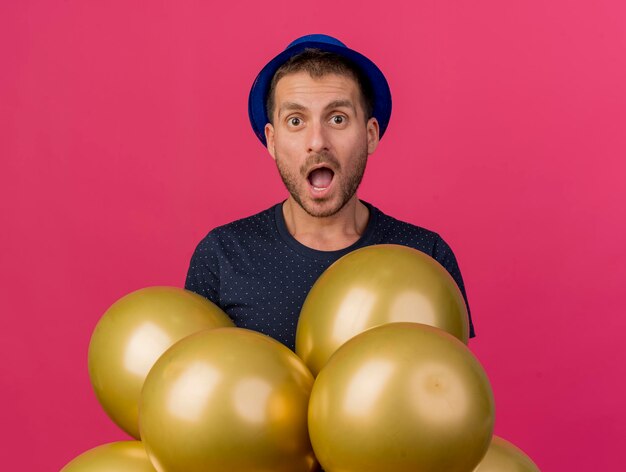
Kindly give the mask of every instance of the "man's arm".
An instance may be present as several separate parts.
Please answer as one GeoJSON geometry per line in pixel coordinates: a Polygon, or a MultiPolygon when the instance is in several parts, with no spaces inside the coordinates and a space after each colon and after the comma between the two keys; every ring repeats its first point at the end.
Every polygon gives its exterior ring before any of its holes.
{"type": "Polygon", "coordinates": [[[219,306],[220,302],[219,290],[220,286],[219,269],[219,261],[216,250],[218,242],[213,234],[209,233],[197,246],[191,259],[185,283],[185,289],[189,290],[203,296],[219,306]]]}
{"type": "Polygon", "coordinates": [[[462,294],[465,301],[468,313],[470,333],[469,334],[470,338],[475,337],[475,333],[464,283],[455,255],[449,245],[440,237],[438,237],[433,248],[433,256],[450,274],[456,282],[462,294]]]}

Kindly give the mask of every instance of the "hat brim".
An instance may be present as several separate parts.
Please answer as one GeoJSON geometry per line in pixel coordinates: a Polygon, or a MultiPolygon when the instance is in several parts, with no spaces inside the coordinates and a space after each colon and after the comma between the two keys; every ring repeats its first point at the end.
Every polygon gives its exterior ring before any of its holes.
{"type": "Polygon", "coordinates": [[[343,46],[323,42],[311,41],[304,41],[289,47],[272,59],[259,73],[253,84],[249,95],[248,106],[249,118],[254,132],[263,145],[267,146],[264,129],[266,124],[270,121],[266,110],[266,103],[272,79],[277,70],[292,57],[306,49],[312,48],[337,54],[346,58],[355,64],[362,72],[364,77],[369,81],[373,95],[373,116],[377,119],[379,126],[379,137],[382,137],[388,125],[391,114],[392,103],[390,89],[385,77],[378,67],[369,59],[356,51],[343,46]]]}

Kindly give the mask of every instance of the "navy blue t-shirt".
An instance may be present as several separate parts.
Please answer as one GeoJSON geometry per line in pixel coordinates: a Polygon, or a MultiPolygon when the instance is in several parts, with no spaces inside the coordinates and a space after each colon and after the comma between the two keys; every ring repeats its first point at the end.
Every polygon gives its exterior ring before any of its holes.
{"type": "MultiPolygon", "coordinates": [[[[258,331],[275,338],[293,350],[298,317],[305,299],[313,284],[326,268],[342,256],[358,248],[378,244],[399,244],[417,249],[436,259],[451,275],[457,283],[467,304],[467,299],[461,274],[455,257],[451,249],[438,234],[414,225],[397,220],[383,213],[369,203],[363,202],[369,209],[369,221],[360,239],[345,249],[334,251],[321,251],[309,248],[299,242],[288,232],[280,203],[255,215],[213,229],[198,245],[192,257],[184,287],[207,298],[222,308],[232,319],[237,326],[258,331]]],[[[470,317],[470,337],[474,337],[474,328],[470,317]]]]}

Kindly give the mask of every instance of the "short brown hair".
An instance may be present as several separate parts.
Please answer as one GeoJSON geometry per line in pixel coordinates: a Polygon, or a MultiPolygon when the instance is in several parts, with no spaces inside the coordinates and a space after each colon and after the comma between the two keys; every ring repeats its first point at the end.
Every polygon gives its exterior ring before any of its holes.
{"type": "Polygon", "coordinates": [[[293,56],[279,68],[273,76],[267,98],[266,105],[267,115],[271,124],[273,119],[275,89],[277,84],[280,79],[289,74],[305,71],[313,78],[320,78],[329,74],[336,74],[350,77],[356,81],[359,87],[361,94],[363,108],[365,112],[365,119],[367,120],[373,116],[373,93],[369,82],[359,69],[350,61],[342,56],[337,54],[316,49],[307,48],[303,51],[293,56]]]}

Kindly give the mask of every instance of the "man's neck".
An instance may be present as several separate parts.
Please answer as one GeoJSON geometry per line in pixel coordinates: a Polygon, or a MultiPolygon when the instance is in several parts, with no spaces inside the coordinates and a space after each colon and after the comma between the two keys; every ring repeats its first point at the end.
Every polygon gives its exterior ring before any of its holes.
{"type": "Polygon", "coordinates": [[[310,215],[291,197],[283,204],[283,214],[287,230],[300,243],[310,248],[325,251],[331,251],[343,249],[355,243],[361,236],[366,229],[369,218],[369,210],[355,195],[339,212],[332,216],[326,217],[314,217],[310,215]]]}

